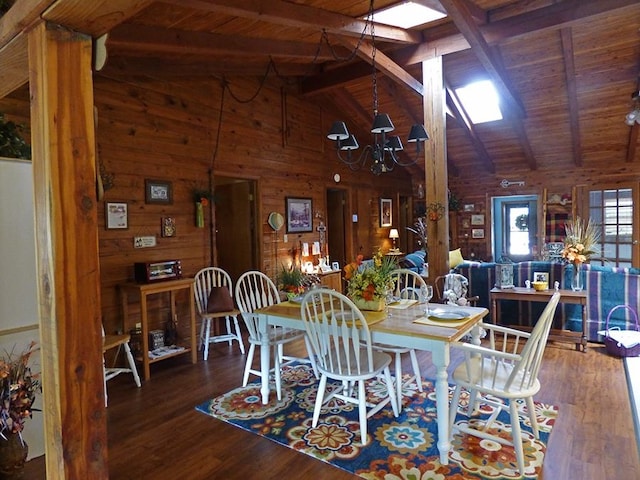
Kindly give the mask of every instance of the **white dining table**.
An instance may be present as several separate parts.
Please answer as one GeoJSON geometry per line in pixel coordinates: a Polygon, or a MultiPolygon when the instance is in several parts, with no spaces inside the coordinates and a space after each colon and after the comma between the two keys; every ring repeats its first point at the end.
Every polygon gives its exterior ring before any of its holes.
{"type": "MultiPolygon", "coordinates": [[[[450,345],[470,333],[474,344],[480,344],[480,331],[478,324],[488,313],[487,308],[475,307],[464,307],[430,303],[430,313],[443,312],[442,317],[448,317],[447,312],[466,315],[460,320],[436,319],[432,316],[425,316],[423,305],[417,303],[407,308],[389,308],[387,312],[379,312],[363,311],[370,330],[373,342],[427,351],[431,351],[432,361],[437,370],[435,386],[438,440],[437,444],[442,464],[448,464],[448,454],[451,447],[449,431],[449,389],[447,368],[450,362],[450,345]]],[[[255,311],[259,315],[261,335],[266,336],[269,326],[278,326],[304,330],[300,305],[289,301],[255,311]]],[[[268,403],[270,391],[269,380],[270,360],[270,348],[261,348],[261,394],[263,404],[268,403]]]]}

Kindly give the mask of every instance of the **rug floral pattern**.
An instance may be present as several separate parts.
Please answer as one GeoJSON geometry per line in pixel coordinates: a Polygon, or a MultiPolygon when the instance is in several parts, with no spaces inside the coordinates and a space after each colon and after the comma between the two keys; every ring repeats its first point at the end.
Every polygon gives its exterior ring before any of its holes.
{"type": "MultiPolygon", "coordinates": [[[[368,420],[369,444],[361,445],[357,406],[336,401],[328,402],[324,407],[317,427],[312,428],[312,417],[318,384],[309,366],[299,364],[283,368],[282,378],[282,398],[279,402],[273,392],[267,405],[261,403],[260,387],[257,383],[238,388],[195,407],[199,411],[294,449],[364,478],[372,480],[449,479],[511,479],[518,478],[537,479],[540,472],[548,438],[557,416],[557,409],[553,406],[536,403],[536,417],[539,425],[540,439],[536,440],[531,432],[525,405],[519,405],[524,442],[525,476],[519,476],[513,447],[463,434],[454,434],[448,465],[441,465],[437,448],[437,432],[434,383],[423,379],[424,392],[406,391],[400,416],[395,418],[389,406],[384,408],[368,420]]],[[[477,422],[491,414],[491,409],[484,409],[469,418],[464,413],[468,397],[463,391],[456,423],[477,422]]],[[[490,429],[499,436],[509,436],[509,416],[503,411],[490,429]]],[[[384,392],[374,384],[368,399],[375,402],[384,392]]]]}

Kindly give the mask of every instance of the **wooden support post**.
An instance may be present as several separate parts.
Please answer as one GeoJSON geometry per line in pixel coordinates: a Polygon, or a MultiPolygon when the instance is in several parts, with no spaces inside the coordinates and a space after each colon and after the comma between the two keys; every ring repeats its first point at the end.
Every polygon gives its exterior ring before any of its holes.
{"type": "Polygon", "coordinates": [[[34,175],[38,291],[44,404],[46,466],[48,479],[108,479],[107,443],[102,364],[100,290],[97,220],[94,124],[93,115],[92,42],[90,37],[42,22],[30,31],[28,38],[32,147],[34,175]]]}
{"type": "Polygon", "coordinates": [[[430,275],[433,279],[448,272],[449,232],[448,201],[448,182],[446,140],[446,93],[444,83],[443,66],[442,57],[438,56],[423,62],[423,81],[424,89],[423,104],[426,128],[430,137],[426,144],[425,173],[425,196],[427,208],[432,204],[442,204],[445,209],[444,215],[437,221],[429,221],[429,211],[427,211],[428,239],[428,255],[430,275]]]}

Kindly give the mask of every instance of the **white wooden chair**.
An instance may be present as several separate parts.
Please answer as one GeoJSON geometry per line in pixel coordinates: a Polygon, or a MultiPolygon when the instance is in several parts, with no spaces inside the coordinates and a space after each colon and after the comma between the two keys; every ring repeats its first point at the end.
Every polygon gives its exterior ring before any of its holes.
{"type": "Polygon", "coordinates": [[[526,400],[527,411],[535,438],[539,438],[533,398],[541,387],[537,377],[553,319],[561,294],[556,291],[549,301],[533,329],[530,333],[492,324],[480,324],[490,332],[488,348],[465,343],[456,343],[455,347],[464,351],[465,355],[464,362],[457,367],[453,374],[453,382],[456,386],[451,403],[450,414],[450,431],[452,436],[455,430],[514,447],[519,473],[524,475],[524,458],[520,424],[516,400],[522,399],[526,400]],[[461,423],[455,424],[458,403],[462,387],[470,393],[468,412],[470,418],[478,403],[482,402],[495,407],[495,411],[487,421],[482,424],[461,423]],[[502,401],[491,400],[487,395],[503,399],[509,407],[512,433],[512,439],[508,440],[491,434],[487,431],[505,405],[502,401]]]}
{"type": "Polygon", "coordinates": [[[209,296],[214,287],[227,287],[231,298],[233,298],[233,287],[231,279],[228,273],[224,270],[218,267],[205,267],[196,273],[194,281],[194,293],[198,314],[201,320],[200,338],[199,347],[204,349],[203,359],[208,360],[209,346],[210,343],[217,343],[226,341],[231,345],[234,340],[238,342],[242,355],[245,351],[237,317],[241,312],[236,308],[226,311],[210,313],[207,311],[209,296]],[[211,323],[213,319],[224,319],[226,331],[218,335],[212,335],[211,330],[211,323]],[[231,318],[233,319],[234,329],[231,328],[231,318]]]}
{"type": "Polygon", "coordinates": [[[241,275],[236,284],[235,298],[248,330],[249,348],[244,371],[242,385],[246,387],[250,373],[260,377],[262,371],[252,368],[255,347],[266,348],[274,347],[273,357],[275,366],[272,370],[276,384],[277,398],[281,401],[281,367],[293,361],[301,361],[311,363],[317,378],[317,371],[311,348],[304,330],[290,329],[275,326],[269,329],[267,338],[263,339],[260,333],[258,315],[252,313],[257,309],[280,303],[280,297],[276,286],[268,276],[258,271],[248,271],[241,275]],[[304,338],[309,355],[307,359],[288,356],[284,356],[282,347],[286,344],[304,338]]]}
{"type": "MultiPolygon", "coordinates": [[[[403,388],[415,383],[418,391],[422,392],[423,390],[419,365],[416,354],[414,349],[400,347],[377,343],[372,346],[377,350],[394,354],[395,368],[395,375],[396,393],[399,411],[402,411],[402,402],[403,388]],[[413,375],[403,382],[402,365],[402,355],[409,353],[413,369],[413,375]]],[[[394,297],[402,299],[419,299],[420,291],[420,287],[427,284],[422,277],[414,271],[407,269],[397,269],[392,272],[392,277],[395,283],[394,297]]]]}
{"type": "Polygon", "coordinates": [[[121,373],[128,373],[132,374],[135,383],[138,388],[141,387],[141,382],[129,344],[130,338],[130,334],[110,335],[106,335],[102,326],[103,349],[103,370],[104,384],[105,406],[108,406],[107,382],[121,373]],[[121,350],[124,350],[129,367],[116,367],[118,356],[121,350]],[[116,349],[111,367],[106,367],[105,353],[111,349],[116,349]]]}
{"type": "Polygon", "coordinates": [[[321,288],[311,291],[304,296],[301,307],[301,314],[317,363],[320,378],[313,416],[312,425],[316,428],[323,403],[333,398],[358,405],[362,445],[368,444],[367,427],[367,419],[390,402],[393,410],[394,416],[398,416],[397,401],[389,369],[391,358],[388,354],[374,349],[366,321],[361,311],[346,296],[333,290],[321,288]],[[383,377],[387,387],[387,397],[374,406],[366,402],[366,382],[379,377],[383,377]],[[337,387],[324,398],[328,379],[341,381],[342,385],[337,387]]]}

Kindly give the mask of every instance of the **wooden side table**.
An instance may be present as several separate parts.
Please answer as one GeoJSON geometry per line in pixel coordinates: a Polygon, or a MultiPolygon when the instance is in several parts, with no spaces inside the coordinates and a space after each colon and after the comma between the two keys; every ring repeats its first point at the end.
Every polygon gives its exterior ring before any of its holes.
{"type": "MultiPolygon", "coordinates": [[[[549,339],[565,342],[575,343],[577,351],[582,347],[582,352],[586,352],[587,344],[586,334],[587,324],[587,291],[558,290],[561,294],[560,303],[577,304],[582,305],[582,332],[575,332],[563,329],[553,329],[549,335],[549,339]]],[[[556,290],[550,289],[543,291],[538,291],[521,287],[513,288],[493,288],[490,292],[492,321],[495,325],[499,316],[500,300],[514,300],[534,302],[548,302],[556,290]]]]}
{"type": "Polygon", "coordinates": [[[191,352],[191,361],[195,364],[197,360],[196,320],[194,298],[194,278],[182,278],[175,280],[161,281],[154,283],[143,284],[132,282],[125,283],[118,286],[120,293],[125,329],[128,329],[128,312],[129,296],[133,295],[139,298],[141,312],[142,352],[140,360],[143,365],[143,373],[145,381],[150,378],[150,364],[173,357],[191,352]],[[169,293],[170,297],[171,319],[175,318],[176,312],[176,292],[181,290],[188,290],[188,296],[190,316],[190,341],[182,350],[153,359],[149,358],[149,331],[148,322],[147,297],[154,294],[169,293]]]}

